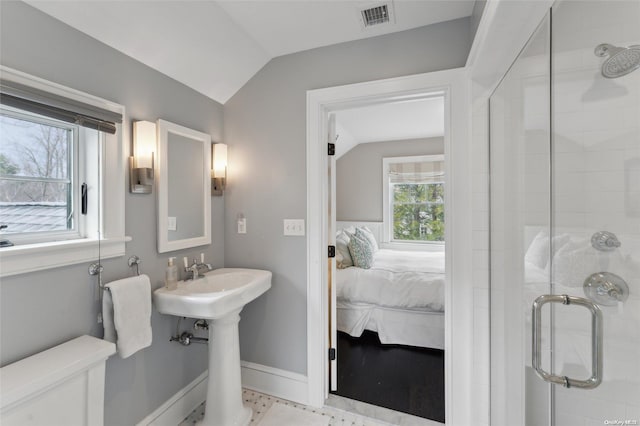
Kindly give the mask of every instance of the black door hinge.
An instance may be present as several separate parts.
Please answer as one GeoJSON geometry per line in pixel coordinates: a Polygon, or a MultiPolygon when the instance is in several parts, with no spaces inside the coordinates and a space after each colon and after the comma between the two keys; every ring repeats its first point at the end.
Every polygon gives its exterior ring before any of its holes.
{"type": "Polygon", "coordinates": [[[330,348],[329,351],[329,360],[332,361],[336,360],[336,349],[334,348],[330,348]]]}
{"type": "Polygon", "coordinates": [[[335,143],[328,143],[328,155],[331,156],[335,155],[335,143]]]}
{"type": "Polygon", "coordinates": [[[335,254],[336,247],[332,245],[331,245],[329,246],[328,247],[328,257],[331,258],[335,258],[336,252],[335,254]]]}

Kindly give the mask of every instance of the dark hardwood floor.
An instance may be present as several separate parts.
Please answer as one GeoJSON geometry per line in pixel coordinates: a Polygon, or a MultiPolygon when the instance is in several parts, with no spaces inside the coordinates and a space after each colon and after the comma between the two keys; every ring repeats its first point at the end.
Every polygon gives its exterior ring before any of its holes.
{"type": "Polygon", "coordinates": [[[360,338],[354,338],[345,333],[338,332],[338,391],[333,393],[348,398],[441,422],[445,421],[444,392],[444,350],[397,345],[381,345],[377,333],[365,331],[360,338]]]}

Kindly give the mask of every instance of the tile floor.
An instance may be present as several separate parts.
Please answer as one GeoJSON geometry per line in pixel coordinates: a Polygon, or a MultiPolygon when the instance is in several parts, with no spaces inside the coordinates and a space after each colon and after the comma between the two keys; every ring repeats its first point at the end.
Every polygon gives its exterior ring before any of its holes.
{"type": "Polygon", "coordinates": [[[370,418],[375,419],[383,424],[388,424],[400,426],[444,426],[444,424],[439,422],[423,418],[397,411],[347,398],[333,394],[330,394],[328,398],[325,402],[325,407],[329,406],[348,413],[357,414],[370,418]]]}
{"type": "MultiPolygon", "coordinates": [[[[267,410],[276,402],[286,405],[290,405],[301,410],[309,410],[315,413],[330,417],[329,426],[389,426],[393,423],[389,423],[342,410],[338,408],[327,406],[319,409],[307,406],[247,389],[243,389],[243,396],[244,404],[252,408],[253,414],[250,425],[258,425],[267,410]]],[[[203,418],[205,406],[203,403],[190,414],[179,426],[188,426],[192,425],[197,421],[203,418]]],[[[284,426],[298,426],[296,425],[281,425],[284,426]]]]}

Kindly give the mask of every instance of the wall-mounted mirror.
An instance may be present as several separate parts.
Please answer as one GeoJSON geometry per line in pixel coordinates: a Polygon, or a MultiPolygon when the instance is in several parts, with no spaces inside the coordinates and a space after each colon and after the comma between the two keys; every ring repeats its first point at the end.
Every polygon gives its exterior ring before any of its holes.
{"type": "Polygon", "coordinates": [[[209,244],[211,243],[211,201],[210,197],[211,143],[210,135],[163,120],[157,120],[158,144],[156,179],[158,210],[158,249],[160,253],[209,244]]]}

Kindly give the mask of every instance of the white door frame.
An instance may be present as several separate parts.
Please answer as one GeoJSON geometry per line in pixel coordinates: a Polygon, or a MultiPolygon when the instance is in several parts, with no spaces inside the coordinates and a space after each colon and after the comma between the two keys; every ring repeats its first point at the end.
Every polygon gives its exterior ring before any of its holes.
{"type": "Polygon", "coordinates": [[[471,239],[471,164],[469,134],[470,124],[468,78],[466,69],[456,69],[307,91],[307,286],[307,354],[308,404],[318,407],[323,406],[328,390],[328,345],[327,243],[328,238],[327,137],[329,112],[351,107],[379,102],[419,97],[427,92],[443,92],[445,96],[445,126],[444,149],[448,183],[445,189],[445,220],[447,224],[445,239],[446,266],[445,303],[445,414],[448,425],[470,425],[472,346],[472,301],[471,262],[472,252],[471,239]]]}

